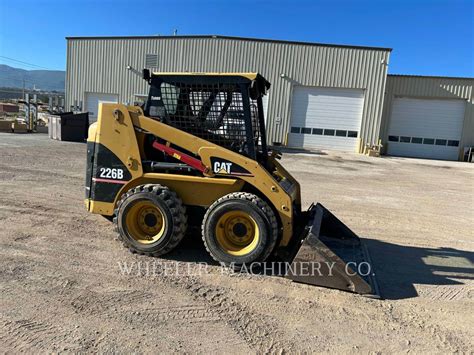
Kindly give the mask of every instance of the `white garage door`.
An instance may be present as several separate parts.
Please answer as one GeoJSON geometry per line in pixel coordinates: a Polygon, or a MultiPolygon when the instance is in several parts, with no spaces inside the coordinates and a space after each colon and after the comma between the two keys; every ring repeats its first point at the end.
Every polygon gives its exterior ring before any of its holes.
{"type": "Polygon", "coordinates": [[[391,155],[448,160],[457,160],[459,152],[459,142],[461,138],[465,106],[465,102],[461,100],[437,100],[402,98],[395,98],[393,104],[391,117],[389,125],[389,135],[387,153],[391,155]]]}
{"type": "Polygon", "coordinates": [[[100,103],[118,103],[118,95],[114,94],[100,93],[85,93],[85,100],[86,104],[85,111],[89,112],[89,123],[97,122],[98,108],[100,103]]]}
{"type": "Polygon", "coordinates": [[[364,96],[364,90],[328,88],[302,87],[295,87],[293,94],[291,126],[287,144],[291,147],[322,148],[349,151],[355,151],[357,147],[357,140],[360,129],[362,116],[364,96]]]}

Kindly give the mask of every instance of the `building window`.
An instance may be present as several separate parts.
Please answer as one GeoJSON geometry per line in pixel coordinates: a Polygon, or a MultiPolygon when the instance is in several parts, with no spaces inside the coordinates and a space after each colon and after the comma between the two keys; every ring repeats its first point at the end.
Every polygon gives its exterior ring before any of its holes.
{"type": "Polygon", "coordinates": [[[318,135],[332,136],[341,137],[357,138],[358,136],[358,131],[351,131],[331,129],[314,128],[306,127],[291,127],[290,130],[291,133],[309,134],[318,135]]]}
{"type": "Polygon", "coordinates": [[[400,142],[403,143],[410,143],[411,139],[411,137],[401,136],[400,137],[400,142]]]}
{"type": "Polygon", "coordinates": [[[423,138],[417,137],[412,137],[411,142],[412,143],[418,144],[422,144],[423,140],[423,138]]]}
{"type": "Polygon", "coordinates": [[[389,136],[388,139],[390,142],[399,142],[399,136],[389,136]]]}
{"type": "Polygon", "coordinates": [[[434,139],[430,138],[424,138],[423,143],[424,144],[433,145],[434,143],[434,139]]]}
{"type": "Polygon", "coordinates": [[[447,144],[448,146],[457,147],[459,146],[459,141],[457,140],[448,140],[448,144],[447,144]]]}
{"type": "Polygon", "coordinates": [[[435,145],[444,146],[446,146],[447,142],[447,140],[445,139],[436,139],[435,145]]]}

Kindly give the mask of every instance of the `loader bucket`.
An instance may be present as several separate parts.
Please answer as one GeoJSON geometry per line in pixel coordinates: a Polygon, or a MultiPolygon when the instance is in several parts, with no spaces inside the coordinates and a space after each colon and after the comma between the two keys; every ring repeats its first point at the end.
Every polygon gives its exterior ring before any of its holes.
{"type": "Polygon", "coordinates": [[[368,252],[359,237],[322,205],[318,203],[316,206],[311,206],[307,213],[308,224],[301,239],[300,247],[293,254],[290,267],[285,276],[296,282],[338,289],[378,297],[379,293],[368,252]]]}

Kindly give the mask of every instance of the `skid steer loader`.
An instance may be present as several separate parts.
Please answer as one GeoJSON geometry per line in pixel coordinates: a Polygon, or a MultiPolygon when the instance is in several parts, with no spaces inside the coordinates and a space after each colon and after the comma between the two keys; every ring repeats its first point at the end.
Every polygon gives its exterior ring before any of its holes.
{"type": "Polygon", "coordinates": [[[294,281],[340,289],[363,294],[376,294],[375,279],[360,239],[348,228],[320,204],[313,205],[306,211],[301,210],[300,185],[278,161],[282,153],[267,147],[264,113],[262,98],[270,87],[270,83],[258,73],[151,73],[145,69],[142,76],[149,84],[149,95],[143,107],[101,103],[97,122],[90,126],[87,143],[86,204],[88,211],[102,215],[114,221],[123,244],[133,252],[153,256],[160,256],[173,250],[184,237],[189,225],[200,225],[205,246],[212,257],[220,263],[238,269],[250,264],[279,261],[287,266],[283,274],[294,281]]]}

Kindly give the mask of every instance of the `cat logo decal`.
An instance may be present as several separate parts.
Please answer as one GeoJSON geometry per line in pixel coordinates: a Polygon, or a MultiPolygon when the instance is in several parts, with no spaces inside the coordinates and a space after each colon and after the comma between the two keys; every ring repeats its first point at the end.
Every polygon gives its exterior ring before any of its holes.
{"type": "Polygon", "coordinates": [[[213,164],[213,170],[215,173],[222,174],[230,174],[233,163],[227,162],[223,162],[215,161],[213,164]]]}
{"type": "Polygon", "coordinates": [[[214,174],[225,175],[234,175],[249,176],[253,176],[250,172],[241,166],[237,164],[222,158],[211,157],[211,164],[214,174]]]}

